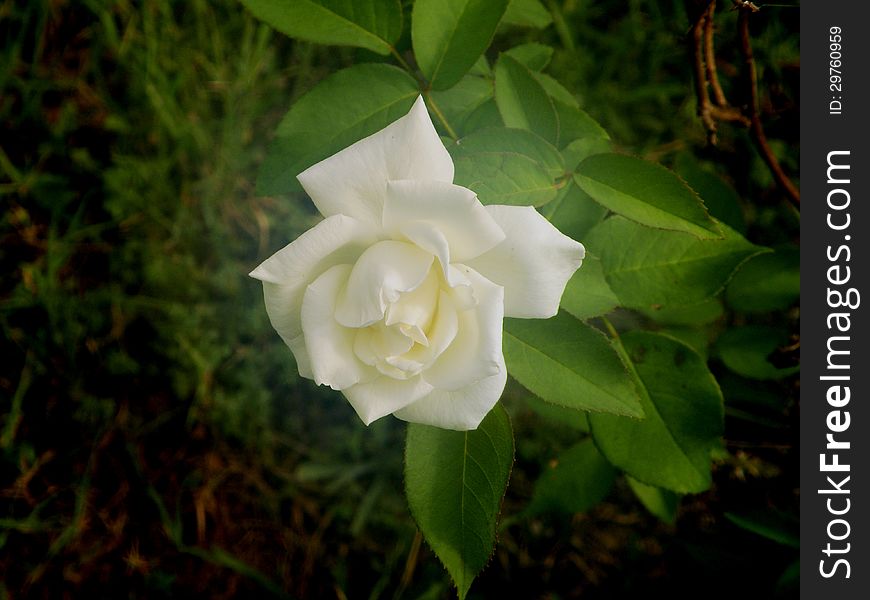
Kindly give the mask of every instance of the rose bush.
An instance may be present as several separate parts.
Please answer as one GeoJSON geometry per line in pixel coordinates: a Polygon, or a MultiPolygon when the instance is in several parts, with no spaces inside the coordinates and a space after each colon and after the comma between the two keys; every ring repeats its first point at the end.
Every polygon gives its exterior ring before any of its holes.
{"type": "Polygon", "coordinates": [[[271,323],[295,355],[300,375],[341,391],[366,424],[390,414],[404,420],[458,430],[475,429],[497,401],[505,386],[507,373],[502,352],[502,317],[547,318],[556,314],[566,284],[585,256],[584,246],[562,234],[532,207],[481,204],[473,191],[453,184],[454,164],[433,126],[421,96],[407,115],[302,172],[297,178],[325,219],[262,263],[250,275],[263,282],[266,307],[271,323]]]}

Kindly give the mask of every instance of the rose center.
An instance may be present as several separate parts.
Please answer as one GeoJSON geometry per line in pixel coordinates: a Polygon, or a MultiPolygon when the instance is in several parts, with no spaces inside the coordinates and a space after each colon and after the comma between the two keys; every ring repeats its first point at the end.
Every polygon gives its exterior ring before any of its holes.
{"type": "Polygon", "coordinates": [[[383,320],[357,330],[354,340],[354,352],[362,362],[377,369],[382,374],[396,379],[405,380],[415,376],[430,366],[455,339],[458,329],[458,314],[476,304],[470,286],[461,284],[453,288],[448,286],[443,276],[440,265],[436,263],[432,267],[423,282],[412,290],[400,293],[394,302],[387,304],[383,320]]]}

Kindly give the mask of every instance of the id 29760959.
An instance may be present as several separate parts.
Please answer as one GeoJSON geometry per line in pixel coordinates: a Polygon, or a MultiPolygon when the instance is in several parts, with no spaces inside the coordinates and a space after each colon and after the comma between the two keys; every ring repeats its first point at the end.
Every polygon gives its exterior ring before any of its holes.
{"type": "Polygon", "coordinates": [[[829,31],[829,89],[831,93],[831,99],[829,103],[829,114],[834,115],[842,114],[843,102],[843,72],[842,68],[843,62],[843,37],[842,28],[838,26],[830,26],[829,31]]]}

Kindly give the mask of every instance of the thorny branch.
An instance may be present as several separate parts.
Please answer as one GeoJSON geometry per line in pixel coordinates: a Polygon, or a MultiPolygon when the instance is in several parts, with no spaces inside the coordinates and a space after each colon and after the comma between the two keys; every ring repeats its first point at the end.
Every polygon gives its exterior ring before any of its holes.
{"type": "Polygon", "coordinates": [[[745,72],[746,84],[750,91],[749,110],[749,115],[751,123],[750,130],[762,156],[772,173],[777,183],[788,196],[791,202],[798,208],[800,203],[800,195],[798,190],[784,172],[768,143],[761,121],[758,108],[758,98],[756,69],[751,44],[749,30],[749,17],[751,10],[742,7],[739,16],[738,25],[740,36],[741,50],[746,66],[745,72]]]}
{"type": "Polygon", "coordinates": [[[799,209],[800,197],[799,191],[783,170],[769,144],[762,125],[758,105],[757,73],[749,33],[749,16],[760,9],[754,3],[743,0],[731,0],[738,11],[738,30],[741,54],[745,63],[743,77],[748,104],[740,109],[729,104],[722,89],[717,72],[713,39],[714,33],[714,14],[716,6],[715,0],[709,0],[696,14],[691,31],[691,47],[693,59],[693,70],[698,108],[698,114],[707,132],[709,143],[715,146],[718,122],[735,122],[747,127],[761,155],[771,172],[777,184],[795,207],[799,209]],[[713,90],[712,101],[707,87],[713,90]]]}
{"type": "Polygon", "coordinates": [[[707,9],[706,17],[704,20],[704,56],[706,67],[707,80],[710,83],[717,106],[724,107],[728,104],[718,78],[718,73],[716,68],[714,44],[713,42],[714,32],[713,22],[716,6],[716,2],[710,2],[707,9]]]}
{"type": "Polygon", "coordinates": [[[715,10],[715,0],[710,0],[700,12],[692,27],[692,46],[695,87],[698,104],[698,113],[708,133],[708,140],[712,145],[716,145],[716,135],[718,122],[737,122],[749,128],[750,120],[737,108],[729,105],[720,85],[716,68],[713,41],[713,14],[715,10]],[[708,90],[708,84],[713,88],[715,102],[711,102],[708,90]]]}

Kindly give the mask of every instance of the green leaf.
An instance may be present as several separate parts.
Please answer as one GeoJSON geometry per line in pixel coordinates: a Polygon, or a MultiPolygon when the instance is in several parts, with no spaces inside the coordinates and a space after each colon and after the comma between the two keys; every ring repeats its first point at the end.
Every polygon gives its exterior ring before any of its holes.
{"type": "Polygon", "coordinates": [[[469,75],[487,78],[491,80],[493,76],[492,68],[490,66],[487,58],[485,54],[482,54],[472,66],[467,75],[469,75]]]}
{"type": "Polygon", "coordinates": [[[549,319],[505,319],[503,345],[508,371],[519,383],[545,401],[571,408],[639,417],[643,414],[634,384],[623,363],[607,338],[600,332],[563,312],[549,319]]]}
{"type": "Polygon", "coordinates": [[[533,42],[513,47],[503,53],[509,55],[533,71],[540,71],[546,67],[549,63],[554,51],[552,47],[533,42]]]}
{"type": "Polygon", "coordinates": [[[412,19],[412,39],[414,52],[418,65],[433,89],[447,89],[459,81],[468,71],[489,45],[508,4],[508,0],[415,0],[412,19]]]}
{"type": "Polygon", "coordinates": [[[640,309],[655,309],[660,306],[683,306],[697,303],[713,296],[721,290],[736,269],[746,260],[768,250],[752,244],[733,230],[720,223],[724,238],[703,240],[686,233],[649,228],[619,216],[613,216],[590,231],[584,242],[591,251],[601,259],[605,277],[623,306],[640,309]]]}
{"type": "Polygon", "coordinates": [[[540,206],[549,202],[556,197],[557,191],[554,181],[543,165],[527,156],[509,153],[472,153],[455,157],[454,162],[455,169],[454,182],[470,189],[476,193],[483,204],[495,204],[540,206]]]}
{"type": "Polygon", "coordinates": [[[645,484],[635,479],[630,476],[626,475],[626,480],[629,486],[643,506],[652,514],[665,523],[672,524],[676,521],[677,511],[680,500],[680,496],[672,491],[645,484]]]}
{"type": "Polygon", "coordinates": [[[543,208],[541,212],[547,219],[563,233],[576,240],[584,240],[587,233],[602,221],[608,210],[593,200],[570,179],[558,192],[557,197],[543,208]]]}
{"type": "Polygon", "coordinates": [[[737,310],[764,312],[788,309],[798,301],[800,293],[800,254],[798,249],[793,247],[775,248],[775,252],[755,257],[742,266],[726,288],[725,297],[728,305],[737,310]]]}
{"type": "Polygon", "coordinates": [[[600,260],[588,253],[579,269],[577,270],[567,284],[561,300],[561,308],[577,318],[583,320],[606,314],[618,306],[619,302],[605,280],[600,260]]]}
{"type": "Polygon", "coordinates": [[[411,513],[428,543],[447,569],[457,587],[459,598],[464,598],[473,580],[486,564],[493,552],[499,508],[508,482],[514,454],[513,434],[507,412],[497,404],[475,431],[458,432],[412,423],[408,425],[405,456],[405,487],[411,513]]]}
{"type": "Polygon", "coordinates": [[[598,122],[577,106],[569,105],[554,98],[553,103],[556,111],[560,128],[559,147],[563,146],[570,141],[583,138],[594,138],[609,139],[609,135],[598,122]]]}
{"type": "Polygon", "coordinates": [[[504,125],[500,115],[494,98],[486,101],[472,112],[465,121],[463,129],[463,134],[468,134],[483,129],[491,127],[503,127],[504,125]]]}
{"type": "Polygon", "coordinates": [[[576,140],[580,139],[595,138],[608,141],[609,136],[599,123],[582,110],[574,94],[555,79],[545,73],[538,72],[533,74],[551,99],[556,112],[559,124],[559,146],[563,147],[576,140]]]}
{"type": "Polygon", "coordinates": [[[243,4],[257,17],[288,36],[318,43],[355,46],[365,48],[383,55],[390,54],[392,47],[401,35],[402,27],[402,11],[400,0],[356,0],[352,2],[345,0],[242,0],[243,4]]]}
{"type": "Polygon", "coordinates": [[[717,219],[741,233],[745,235],[746,225],[739,199],[736,191],[719,176],[702,168],[690,153],[682,153],[677,158],[675,165],[675,171],[702,199],[710,214],[717,219]]]}
{"type": "Polygon", "coordinates": [[[586,412],[557,405],[544,401],[537,397],[531,394],[524,398],[525,404],[535,413],[555,426],[567,427],[585,433],[589,433],[589,428],[587,414],[586,412]]]}
{"type": "Polygon", "coordinates": [[[641,482],[683,493],[695,493],[707,489],[711,482],[711,452],[717,445],[723,429],[723,399],[717,383],[700,356],[689,347],[675,339],[649,332],[633,331],[622,335],[621,340],[642,385],[641,402],[646,418],[637,420],[602,414],[590,414],[590,424],[597,446],[610,462],[641,482]]]}
{"type": "Polygon", "coordinates": [[[502,54],[497,61],[495,69],[495,97],[498,109],[506,126],[533,131],[550,142],[556,144],[559,138],[559,122],[553,102],[532,72],[524,65],[509,55],[502,54]]]}
{"type": "Polygon", "coordinates": [[[501,127],[494,127],[477,131],[459,140],[450,150],[453,157],[460,157],[479,154],[518,154],[533,160],[546,170],[553,180],[564,174],[565,166],[561,155],[557,149],[545,140],[531,131],[501,127]]]}
{"type": "Polygon", "coordinates": [[[545,73],[535,72],[533,74],[546,92],[553,100],[554,102],[558,102],[570,107],[579,108],[579,104],[573,93],[566,88],[553,77],[545,73]]]}
{"type": "Polygon", "coordinates": [[[567,171],[573,172],[583,160],[593,155],[612,152],[612,143],[609,139],[602,137],[582,137],[573,141],[562,149],[562,153],[564,158],[567,171]]]}
{"type": "Polygon", "coordinates": [[[800,562],[798,558],[787,567],[783,571],[777,581],[775,595],[779,598],[798,597],[800,593],[800,562]]]}
{"type": "Polygon", "coordinates": [[[728,368],[738,374],[748,378],[762,380],[781,379],[797,372],[799,367],[793,366],[776,366],[769,360],[779,347],[787,345],[789,341],[787,331],[772,327],[752,325],[730,329],[723,333],[716,344],[719,356],[728,368]]]}
{"type": "Polygon", "coordinates": [[[606,497],[612,487],[617,472],[598,451],[590,437],[563,452],[555,459],[555,464],[544,471],[535,483],[533,496],[525,512],[528,516],[547,512],[558,512],[571,514],[585,512],[597,504],[606,497]]]}
{"type": "MultiPolygon", "coordinates": [[[[454,131],[462,135],[469,132],[466,126],[472,114],[493,99],[493,83],[491,79],[473,75],[466,75],[460,82],[447,90],[430,92],[432,101],[437,105],[454,131]]],[[[496,120],[500,125],[500,117],[496,120]]]]}
{"type": "Polygon", "coordinates": [[[612,211],[642,224],[659,228],[686,232],[703,239],[719,238],[723,235],[716,223],[708,214],[699,197],[677,175],[663,167],[637,158],[611,153],[591,155],[578,166],[575,181],[594,199],[612,211]]]}
{"type": "Polygon", "coordinates": [[[316,86],[295,103],[279,125],[274,139],[260,171],[257,183],[257,193],[263,195],[275,195],[301,190],[295,176],[308,167],[359,140],[380,130],[408,112],[419,93],[415,80],[402,70],[386,64],[361,64],[339,71],[316,86]]]}
{"type": "Polygon", "coordinates": [[[710,337],[709,328],[699,327],[689,327],[671,326],[659,329],[658,332],[669,337],[679,340],[690,347],[697,352],[706,363],[708,359],[708,348],[710,344],[710,337]]]}
{"type": "Polygon", "coordinates": [[[723,392],[729,416],[736,416],[743,419],[772,428],[783,429],[788,427],[787,418],[784,412],[787,401],[781,394],[782,388],[776,384],[762,384],[756,381],[743,378],[729,372],[718,374],[717,379],[723,392]]]}
{"type": "Polygon", "coordinates": [[[755,511],[750,513],[738,514],[731,512],[727,512],[723,515],[730,521],[741,528],[771,540],[779,544],[795,548],[800,548],[798,519],[782,512],[770,511],[755,511]]]}
{"type": "Polygon", "coordinates": [[[541,29],[547,26],[552,22],[552,18],[547,8],[538,0],[510,0],[510,1],[502,21],[507,24],[541,29]]]}
{"type": "Polygon", "coordinates": [[[694,304],[679,306],[661,306],[640,310],[643,314],[660,324],[688,326],[698,326],[711,323],[721,318],[724,314],[724,307],[722,302],[717,296],[694,304]]]}

